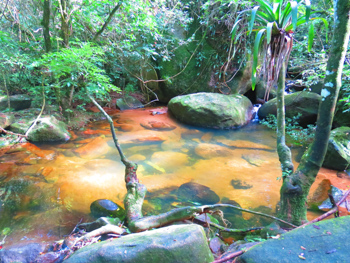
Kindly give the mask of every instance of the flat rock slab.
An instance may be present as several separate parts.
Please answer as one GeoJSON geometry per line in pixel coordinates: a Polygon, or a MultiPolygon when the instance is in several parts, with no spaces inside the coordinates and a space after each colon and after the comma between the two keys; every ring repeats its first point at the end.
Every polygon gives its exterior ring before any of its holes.
{"type": "Polygon", "coordinates": [[[304,228],[294,230],[283,235],[278,239],[270,239],[255,246],[238,258],[236,262],[243,263],[249,263],[294,262],[315,262],[319,263],[342,262],[350,262],[350,228],[348,227],[350,223],[350,216],[327,220],[309,225],[304,228]]]}
{"type": "Polygon", "coordinates": [[[107,262],[111,263],[115,262],[122,263],[152,263],[156,262],[177,263],[183,262],[200,263],[211,262],[215,260],[209,248],[203,228],[197,225],[175,225],[173,226],[165,227],[158,229],[130,235],[110,241],[106,241],[94,244],[83,248],[74,253],[71,257],[64,261],[66,263],[98,263],[107,262]]]}

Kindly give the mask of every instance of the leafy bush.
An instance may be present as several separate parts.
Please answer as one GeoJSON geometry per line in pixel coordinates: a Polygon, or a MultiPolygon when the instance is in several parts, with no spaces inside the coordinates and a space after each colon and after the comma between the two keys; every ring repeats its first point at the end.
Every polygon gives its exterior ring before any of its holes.
{"type": "MultiPolygon", "coordinates": [[[[288,137],[289,140],[290,138],[290,144],[297,146],[305,146],[311,143],[312,142],[316,125],[308,125],[307,128],[303,128],[299,125],[298,120],[300,118],[301,114],[297,114],[299,115],[292,117],[294,118],[286,118],[286,133],[288,137]]],[[[276,130],[277,128],[277,120],[276,116],[269,114],[266,119],[260,121],[260,123],[268,127],[269,128],[276,130]]]]}
{"type": "Polygon", "coordinates": [[[43,55],[42,59],[37,61],[32,64],[32,67],[40,67],[46,78],[47,85],[55,91],[56,100],[62,109],[69,112],[71,110],[73,101],[77,101],[88,102],[86,92],[93,94],[100,99],[107,99],[109,91],[121,91],[118,87],[112,85],[110,79],[103,68],[105,63],[105,57],[103,49],[100,47],[94,46],[90,43],[81,43],[74,47],[62,49],[58,52],[52,52],[43,55]]]}

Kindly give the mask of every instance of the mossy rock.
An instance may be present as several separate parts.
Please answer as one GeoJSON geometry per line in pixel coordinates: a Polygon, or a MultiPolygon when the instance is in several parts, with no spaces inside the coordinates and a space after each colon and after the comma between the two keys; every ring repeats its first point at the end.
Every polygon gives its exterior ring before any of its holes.
{"type": "MultiPolygon", "coordinates": [[[[66,141],[70,139],[70,135],[65,124],[61,121],[58,121],[55,117],[51,116],[46,116],[48,117],[43,117],[38,120],[34,128],[29,132],[28,137],[28,141],[35,142],[43,142],[66,141]]],[[[29,128],[34,119],[22,119],[17,122],[10,125],[10,130],[16,133],[24,134],[29,128]]]]}
{"type": "MultiPolygon", "coordinates": [[[[301,91],[303,92],[296,92],[292,94],[285,95],[285,101],[286,117],[291,118],[295,117],[299,114],[302,116],[297,120],[299,124],[303,127],[305,127],[310,124],[314,124],[316,122],[317,118],[319,104],[321,101],[321,96],[315,93],[311,92],[301,91]]],[[[259,109],[258,114],[259,118],[262,119],[266,118],[270,114],[277,116],[277,100],[276,98],[267,102],[259,109]]]]}
{"type": "Polygon", "coordinates": [[[196,126],[198,126],[221,129],[238,128],[248,123],[251,119],[253,106],[249,99],[244,96],[239,94],[229,95],[214,93],[205,93],[200,93],[178,96],[170,100],[168,107],[169,111],[175,116],[175,118],[184,123],[196,126]]]}
{"type": "Polygon", "coordinates": [[[117,239],[100,242],[81,248],[68,258],[64,263],[87,263],[91,262],[98,263],[106,262],[115,263],[119,262],[128,263],[140,262],[145,263],[163,262],[170,263],[188,262],[195,263],[205,263],[215,261],[209,248],[203,228],[197,225],[175,225],[173,226],[165,227],[140,233],[128,235],[117,239]]]}
{"type": "Polygon", "coordinates": [[[341,171],[348,169],[350,166],[350,127],[340,127],[331,131],[326,154],[323,164],[323,167],[341,171]]]}
{"type": "MultiPolygon", "coordinates": [[[[9,96],[11,110],[12,109],[16,111],[25,109],[30,108],[32,100],[28,95],[22,94],[17,95],[9,96]]],[[[6,96],[0,96],[0,111],[2,111],[8,108],[8,97],[6,96]]]]}
{"type": "Polygon", "coordinates": [[[0,127],[4,129],[8,128],[14,121],[14,117],[13,114],[7,113],[0,113],[0,127]]]}

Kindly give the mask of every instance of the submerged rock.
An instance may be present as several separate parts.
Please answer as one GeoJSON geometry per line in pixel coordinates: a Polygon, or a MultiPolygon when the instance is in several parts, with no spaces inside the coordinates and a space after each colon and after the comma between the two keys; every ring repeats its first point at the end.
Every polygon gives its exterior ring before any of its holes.
{"type": "Polygon", "coordinates": [[[121,219],[122,221],[125,217],[125,211],[123,208],[112,201],[107,199],[101,199],[94,201],[90,206],[90,210],[92,215],[97,218],[100,217],[117,217],[121,219]]]}
{"type": "Polygon", "coordinates": [[[178,198],[181,200],[185,201],[189,201],[202,204],[214,204],[219,202],[220,200],[219,196],[213,191],[208,187],[197,183],[191,182],[181,185],[180,187],[177,191],[178,198]]]}
{"type": "Polygon", "coordinates": [[[139,124],[143,127],[143,128],[151,130],[168,131],[172,130],[176,128],[176,126],[169,124],[165,122],[157,121],[145,121],[139,124]]]}
{"type": "Polygon", "coordinates": [[[195,154],[205,159],[211,159],[217,157],[224,157],[233,156],[233,152],[232,150],[222,146],[214,144],[204,143],[200,143],[195,149],[195,154]]]}
{"type": "Polygon", "coordinates": [[[302,262],[304,257],[304,262],[348,262],[349,258],[350,242],[349,238],[350,232],[349,226],[350,222],[350,217],[346,216],[333,219],[326,220],[309,225],[303,228],[299,228],[284,234],[278,239],[269,239],[253,247],[238,258],[236,260],[237,263],[250,262],[250,263],[291,262],[302,262]],[[304,251],[301,247],[305,247],[304,251]]]}
{"type": "Polygon", "coordinates": [[[117,239],[96,243],[81,249],[76,252],[64,262],[69,263],[87,263],[91,262],[98,263],[107,262],[111,263],[115,262],[132,263],[136,262],[149,263],[159,262],[174,263],[184,262],[201,263],[212,262],[214,258],[208,246],[206,237],[203,228],[197,225],[172,225],[174,226],[165,227],[140,233],[128,235],[117,239]]]}
{"type": "Polygon", "coordinates": [[[350,127],[340,127],[331,131],[326,154],[323,164],[323,167],[342,171],[348,169],[350,166],[350,127]]]}
{"type": "MultiPolygon", "coordinates": [[[[30,108],[32,100],[28,95],[22,94],[18,94],[20,95],[14,95],[9,97],[11,110],[12,109],[16,111],[25,109],[30,108]]],[[[8,97],[6,96],[0,96],[0,111],[2,111],[8,108],[8,97]]]]}
{"type": "MultiPolygon", "coordinates": [[[[301,127],[305,127],[309,124],[313,124],[316,122],[318,111],[318,107],[321,100],[321,96],[315,93],[311,92],[306,92],[296,92],[292,94],[285,96],[285,103],[286,117],[291,118],[296,117],[299,113],[301,116],[297,121],[301,127]]],[[[277,100],[276,98],[269,101],[262,105],[258,112],[259,119],[264,119],[270,114],[277,116],[277,100]]]]}
{"type": "Polygon", "coordinates": [[[231,95],[227,95],[216,93],[198,93],[181,96],[177,96],[169,101],[168,108],[175,117],[178,120],[187,124],[198,126],[221,129],[232,128],[238,128],[248,123],[252,118],[253,111],[252,113],[253,106],[249,99],[242,95],[237,94],[231,95]]]}

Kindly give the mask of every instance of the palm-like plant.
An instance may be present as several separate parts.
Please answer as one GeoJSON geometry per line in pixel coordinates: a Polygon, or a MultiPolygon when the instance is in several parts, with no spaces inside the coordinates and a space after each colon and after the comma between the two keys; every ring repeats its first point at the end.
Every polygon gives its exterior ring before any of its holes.
{"type": "Polygon", "coordinates": [[[283,63],[287,64],[293,44],[293,31],[301,24],[309,23],[309,34],[308,49],[311,50],[314,34],[313,20],[320,19],[324,22],[326,29],[328,29],[328,23],[325,19],[317,17],[315,18],[310,18],[311,12],[310,0],[299,0],[293,1],[273,0],[271,4],[268,0],[256,0],[259,4],[252,9],[250,22],[248,28],[249,33],[253,31],[258,31],[256,35],[254,46],[252,72],[252,88],[254,89],[256,83],[259,51],[264,43],[263,53],[264,51],[264,61],[262,68],[264,74],[264,78],[267,84],[267,91],[265,97],[273,86],[277,84],[279,73],[282,67],[283,63]],[[298,11],[304,10],[304,14],[300,15],[298,11]]]}

